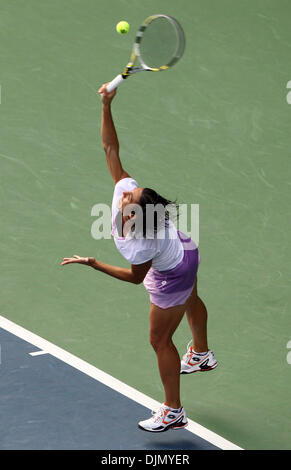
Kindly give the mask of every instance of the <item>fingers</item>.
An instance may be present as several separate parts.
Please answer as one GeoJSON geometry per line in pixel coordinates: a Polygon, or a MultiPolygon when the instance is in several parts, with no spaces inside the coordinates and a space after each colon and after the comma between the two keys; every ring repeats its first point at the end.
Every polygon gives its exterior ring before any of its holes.
{"type": "Polygon", "coordinates": [[[108,95],[107,89],[107,85],[111,82],[108,82],[104,84],[99,88],[98,92],[101,94],[108,95]]]}
{"type": "Polygon", "coordinates": [[[101,85],[103,86],[99,88],[98,92],[99,94],[103,94],[107,95],[106,85],[105,87],[105,85],[101,85]]]}
{"type": "Polygon", "coordinates": [[[112,91],[108,93],[107,88],[110,82],[104,84],[99,88],[98,92],[101,96],[102,100],[108,102],[106,101],[111,101],[114,97],[117,91],[117,89],[115,89],[112,91]]]}
{"type": "Polygon", "coordinates": [[[78,261],[78,260],[70,258],[64,258],[62,263],[60,264],[63,265],[79,262],[78,261]]]}
{"type": "Polygon", "coordinates": [[[80,261],[81,257],[77,256],[79,255],[75,255],[71,258],[63,258],[63,263],[62,261],[61,265],[71,264],[69,263],[75,263],[80,261]]]}
{"type": "Polygon", "coordinates": [[[88,264],[89,259],[88,257],[84,258],[77,255],[73,255],[73,257],[69,258],[63,258],[63,262],[60,264],[63,265],[74,263],[88,264]]]}

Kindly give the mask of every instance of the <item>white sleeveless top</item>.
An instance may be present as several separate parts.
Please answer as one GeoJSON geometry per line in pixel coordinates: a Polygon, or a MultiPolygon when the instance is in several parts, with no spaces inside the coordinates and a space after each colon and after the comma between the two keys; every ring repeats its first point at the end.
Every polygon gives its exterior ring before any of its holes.
{"type": "Polygon", "coordinates": [[[184,254],[183,246],[177,234],[177,231],[172,221],[169,221],[169,226],[165,231],[166,237],[163,239],[154,238],[156,239],[137,238],[130,232],[124,237],[119,237],[117,232],[115,220],[119,212],[118,203],[124,191],[131,191],[138,187],[138,183],[133,179],[129,177],[120,180],[115,186],[112,204],[112,234],[114,238],[115,245],[124,258],[132,264],[136,265],[144,263],[152,259],[152,267],[159,271],[164,271],[172,269],[182,261],[184,254]]]}

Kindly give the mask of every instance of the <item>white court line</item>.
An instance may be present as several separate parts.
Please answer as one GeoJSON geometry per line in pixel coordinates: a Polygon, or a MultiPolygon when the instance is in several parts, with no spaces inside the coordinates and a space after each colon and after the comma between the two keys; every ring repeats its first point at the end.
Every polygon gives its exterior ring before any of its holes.
{"type": "MultiPolygon", "coordinates": [[[[46,352],[84,373],[114,390],[151,410],[157,410],[160,406],[160,402],[157,401],[138,391],[90,364],[48,341],[29,331],[0,315],[0,327],[46,352]]],[[[243,450],[241,448],[217,434],[200,425],[192,420],[188,419],[188,425],[185,429],[223,450],[243,450]]]]}
{"type": "Polygon", "coordinates": [[[29,353],[31,356],[37,356],[47,354],[49,353],[47,351],[39,350],[41,351],[37,351],[29,353]]]}

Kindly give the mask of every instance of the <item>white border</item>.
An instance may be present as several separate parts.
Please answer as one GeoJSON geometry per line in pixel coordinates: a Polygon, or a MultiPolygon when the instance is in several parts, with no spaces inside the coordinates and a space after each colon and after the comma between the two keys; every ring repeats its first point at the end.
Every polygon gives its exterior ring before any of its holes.
{"type": "MultiPolygon", "coordinates": [[[[37,347],[41,350],[46,352],[75,368],[116,391],[149,409],[156,410],[161,406],[159,402],[138,391],[106,373],[90,364],[48,341],[29,331],[0,315],[0,327],[37,347]]],[[[243,450],[243,449],[213,432],[193,421],[188,418],[188,425],[185,429],[223,450],[243,450]]]]}

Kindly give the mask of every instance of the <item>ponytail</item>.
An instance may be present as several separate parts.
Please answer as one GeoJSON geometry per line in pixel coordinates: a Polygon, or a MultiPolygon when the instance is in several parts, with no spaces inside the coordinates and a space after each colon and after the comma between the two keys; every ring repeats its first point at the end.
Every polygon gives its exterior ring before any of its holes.
{"type": "Polygon", "coordinates": [[[142,194],[140,198],[139,204],[142,208],[143,220],[143,237],[146,237],[148,235],[147,226],[147,206],[150,205],[156,206],[161,205],[166,209],[161,217],[158,217],[158,214],[155,210],[154,215],[154,224],[153,228],[154,236],[158,231],[161,227],[167,227],[170,219],[170,213],[169,209],[172,209],[171,214],[175,209],[175,213],[178,218],[178,207],[177,203],[163,197],[152,189],[148,188],[144,188],[142,194]]]}

